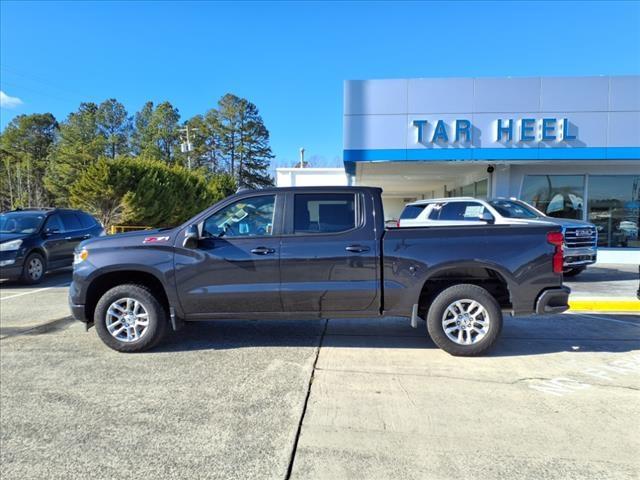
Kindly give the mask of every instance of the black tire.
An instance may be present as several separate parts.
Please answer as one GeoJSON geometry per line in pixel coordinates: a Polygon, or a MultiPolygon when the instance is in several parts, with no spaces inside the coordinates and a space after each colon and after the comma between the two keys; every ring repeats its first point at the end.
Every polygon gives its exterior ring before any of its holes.
{"type": "Polygon", "coordinates": [[[20,281],[25,284],[38,284],[44,279],[46,270],[46,261],[43,255],[34,251],[28,255],[24,263],[20,281]]]}
{"type": "MultiPolygon", "coordinates": [[[[503,322],[502,313],[499,305],[493,296],[484,288],[471,284],[460,284],[445,289],[437,295],[429,307],[427,319],[427,329],[430,336],[437,346],[448,353],[455,356],[476,356],[482,354],[492,347],[500,334],[503,322]],[[445,332],[443,324],[443,317],[449,308],[455,301],[470,300],[477,302],[485,311],[489,319],[487,328],[482,338],[467,345],[460,344],[450,339],[445,332]]],[[[472,339],[477,338],[479,333],[472,334],[470,330],[463,333],[463,340],[470,334],[472,339]]],[[[474,327],[479,324],[472,321],[474,327]]]]}
{"type": "Polygon", "coordinates": [[[129,284],[123,284],[108,290],[99,300],[94,313],[94,323],[99,337],[108,347],[121,352],[141,352],[152,348],[161,342],[166,333],[168,324],[168,316],[165,308],[151,291],[143,285],[129,284]],[[120,340],[111,334],[107,326],[107,312],[110,306],[118,301],[128,298],[140,303],[147,314],[148,324],[138,339],[129,341],[120,340]]]}
{"type": "Polygon", "coordinates": [[[577,267],[575,268],[570,268],[566,270],[563,271],[563,275],[566,277],[574,277],[586,270],[586,267],[577,267]]]}

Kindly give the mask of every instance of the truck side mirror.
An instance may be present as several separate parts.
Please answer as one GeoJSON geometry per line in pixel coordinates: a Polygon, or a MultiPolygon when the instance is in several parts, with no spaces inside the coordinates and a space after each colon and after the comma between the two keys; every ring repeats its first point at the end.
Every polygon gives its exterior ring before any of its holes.
{"type": "Polygon", "coordinates": [[[483,211],[481,215],[480,220],[484,221],[488,224],[493,224],[495,223],[495,219],[491,213],[485,210],[486,211],[483,211]]]}
{"type": "Polygon", "coordinates": [[[185,230],[185,234],[183,242],[183,246],[186,248],[196,248],[198,244],[199,237],[199,233],[197,225],[191,225],[185,230]]]}

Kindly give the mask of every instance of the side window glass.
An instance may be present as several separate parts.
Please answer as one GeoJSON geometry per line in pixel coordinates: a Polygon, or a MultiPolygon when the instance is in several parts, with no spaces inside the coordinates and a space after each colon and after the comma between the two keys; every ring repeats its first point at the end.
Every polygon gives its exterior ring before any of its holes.
{"type": "Polygon", "coordinates": [[[62,222],[64,226],[64,231],[71,231],[83,229],[82,228],[81,224],[76,215],[72,212],[64,212],[61,214],[62,218],[62,222]]]}
{"type": "Polygon", "coordinates": [[[65,231],[59,214],[54,214],[48,217],[45,225],[45,229],[52,231],[56,231],[61,232],[65,231]]]}
{"type": "Polygon", "coordinates": [[[206,237],[243,237],[273,235],[273,230],[275,195],[265,195],[240,200],[220,210],[205,220],[202,235],[206,237]]]}
{"type": "Polygon", "coordinates": [[[465,220],[475,220],[480,219],[485,208],[483,205],[475,202],[450,202],[443,205],[440,212],[439,220],[456,220],[460,221],[465,220]]]}
{"type": "Polygon", "coordinates": [[[425,209],[426,205],[407,205],[400,216],[400,219],[414,219],[418,217],[422,212],[425,209]]]}
{"type": "Polygon", "coordinates": [[[335,233],[350,230],[356,227],[355,194],[297,194],[294,201],[294,233],[335,233]]]}
{"type": "Polygon", "coordinates": [[[94,219],[89,215],[83,212],[78,212],[77,215],[79,217],[82,228],[85,229],[92,228],[96,223],[94,219]]]}

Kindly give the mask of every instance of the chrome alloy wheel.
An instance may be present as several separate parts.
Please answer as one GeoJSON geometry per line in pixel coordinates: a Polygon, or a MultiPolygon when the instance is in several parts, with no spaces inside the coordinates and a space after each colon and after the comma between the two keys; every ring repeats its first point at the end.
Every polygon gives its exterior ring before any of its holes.
{"type": "Polygon", "coordinates": [[[112,303],[107,310],[106,317],[106,327],[110,334],[119,341],[128,343],[136,341],[143,337],[147,332],[149,324],[148,312],[140,302],[131,298],[121,298],[112,303]]]}
{"type": "Polygon", "coordinates": [[[452,341],[460,345],[469,345],[476,344],[488,333],[490,325],[490,318],[485,308],[478,301],[467,299],[462,299],[454,302],[449,305],[442,316],[442,327],[447,337],[452,341]]]}
{"type": "Polygon", "coordinates": [[[31,280],[35,281],[39,280],[42,276],[44,272],[44,266],[42,260],[36,256],[30,260],[27,266],[27,272],[31,280]]]}

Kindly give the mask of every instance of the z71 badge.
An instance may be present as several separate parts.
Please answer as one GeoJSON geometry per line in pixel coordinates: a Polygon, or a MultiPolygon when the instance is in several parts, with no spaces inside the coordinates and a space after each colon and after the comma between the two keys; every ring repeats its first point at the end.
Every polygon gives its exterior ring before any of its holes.
{"type": "Polygon", "coordinates": [[[152,237],[146,237],[143,242],[144,243],[149,243],[164,242],[169,241],[170,237],[168,236],[154,236],[152,237]]]}

